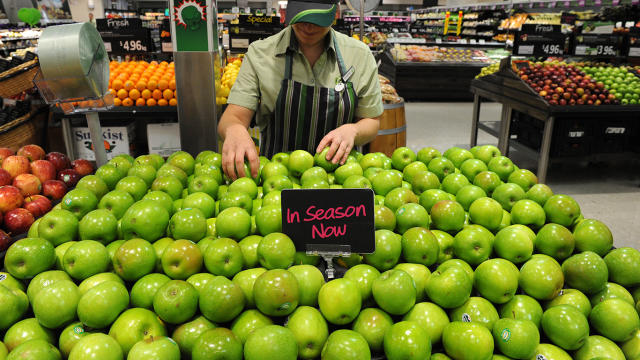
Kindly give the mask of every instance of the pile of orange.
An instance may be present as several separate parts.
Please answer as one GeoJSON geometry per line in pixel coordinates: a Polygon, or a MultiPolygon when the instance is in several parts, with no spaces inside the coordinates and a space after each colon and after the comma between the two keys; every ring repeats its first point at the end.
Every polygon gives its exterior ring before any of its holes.
{"type": "Polygon", "coordinates": [[[121,62],[112,61],[110,64],[110,75],[109,90],[114,96],[114,106],[176,106],[177,102],[174,63],[162,62],[131,61],[121,62]]]}

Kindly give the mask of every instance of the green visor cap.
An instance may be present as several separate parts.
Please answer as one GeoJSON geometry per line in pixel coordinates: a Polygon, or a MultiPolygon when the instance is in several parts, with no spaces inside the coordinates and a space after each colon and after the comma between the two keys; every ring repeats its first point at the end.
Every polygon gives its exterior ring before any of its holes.
{"type": "Polygon", "coordinates": [[[285,22],[288,24],[293,24],[302,22],[306,22],[325,27],[331,26],[333,24],[337,10],[337,4],[315,2],[295,1],[288,1],[285,22]]]}

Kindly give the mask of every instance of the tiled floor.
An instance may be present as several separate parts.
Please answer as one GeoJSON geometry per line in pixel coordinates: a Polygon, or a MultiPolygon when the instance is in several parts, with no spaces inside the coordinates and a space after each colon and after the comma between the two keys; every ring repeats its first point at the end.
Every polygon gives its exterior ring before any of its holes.
{"type": "MultiPolygon", "coordinates": [[[[552,162],[547,179],[547,183],[555,193],[571,194],[578,202],[585,217],[601,220],[609,226],[614,236],[615,247],[632,246],[640,249],[640,154],[636,157],[612,158],[605,162],[592,159],[585,159],[568,162],[552,162]]],[[[472,103],[407,103],[405,108],[407,124],[407,145],[415,150],[428,146],[432,146],[442,151],[452,146],[469,147],[472,107],[472,103]]],[[[518,166],[536,171],[536,159],[524,155],[513,149],[510,156],[518,166]]],[[[498,120],[500,115],[500,108],[498,104],[488,103],[482,106],[481,121],[498,120]]],[[[477,144],[497,144],[497,138],[480,131],[477,144]]]]}

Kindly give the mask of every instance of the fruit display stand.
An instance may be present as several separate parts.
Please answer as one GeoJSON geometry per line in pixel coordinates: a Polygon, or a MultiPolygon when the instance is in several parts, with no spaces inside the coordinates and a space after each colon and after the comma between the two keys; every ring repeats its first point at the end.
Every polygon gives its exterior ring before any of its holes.
{"type": "Polygon", "coordinates": [[[570,156],[607,152],[623,152],[630,149],[626,146],[620,146],[625,139],[635,132],[638,111],[640,107],[635,105],[551,105],[521,79],[513,70],[510,57],[501,62],[499,70],[493,74],[474,79],[471,83],[470,89],[474,99],[470,145],[475,147],[479,129],[498,137],[499,142],[498,149],[508,155],[510,144],[529,152],[538,154],[538,163],[537,176],[540,181],[545,182],[550,158],[560,158],[570,156]],[[535,141],[527,142],[513,137],[514,118],[525,116],[538,120],[543,123],[538,129],[541,134],[535,141]],[[482,98],[502,104],[500,121],[479,122],[482,98]],[[603,131],[588,133],[584,141],[600,142],[601,145],[586,144],[587,149],[576,154],[571,150],[582,145],[575,138],[585,136],[583,125],[603,131]]]}

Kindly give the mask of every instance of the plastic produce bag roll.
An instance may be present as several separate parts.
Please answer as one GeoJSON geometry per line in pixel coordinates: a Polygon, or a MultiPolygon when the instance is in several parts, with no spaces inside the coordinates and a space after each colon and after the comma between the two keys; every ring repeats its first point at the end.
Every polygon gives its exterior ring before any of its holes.
{"type": "Polygon", "coordinates": [[[38,53],[40,67],[44,78],[47,82],[49,88],[57,99],[92,98],[99,97],[107,93],[109,80],[109,61],[102,38],[94,26],[89,23],[78,23],[44,28],[39,40],[38,53]]]}

